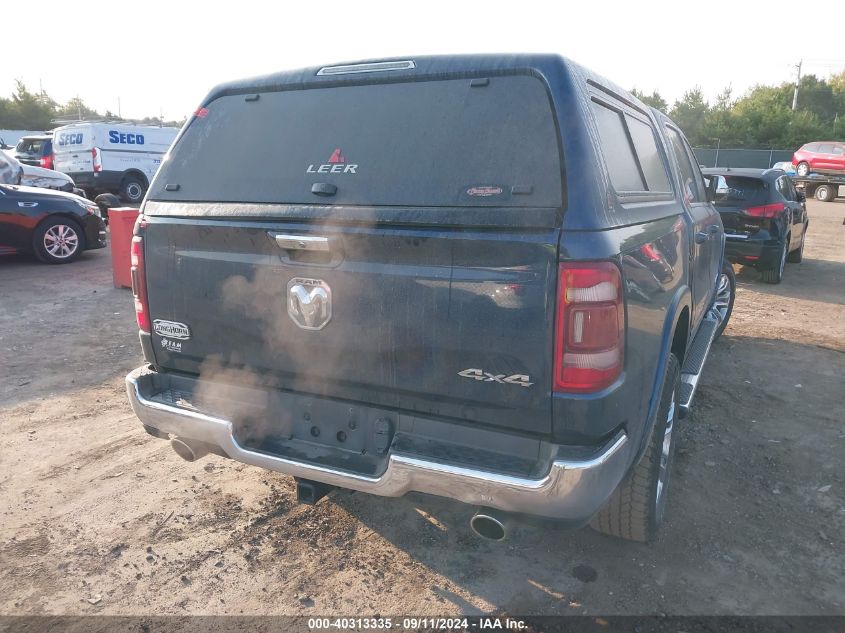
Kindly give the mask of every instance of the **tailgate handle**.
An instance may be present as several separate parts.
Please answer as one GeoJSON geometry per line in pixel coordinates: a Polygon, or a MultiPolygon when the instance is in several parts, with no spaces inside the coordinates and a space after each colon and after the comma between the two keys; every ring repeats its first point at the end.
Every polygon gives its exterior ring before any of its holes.
{"type": "Polygon", "coordinates": [[[295,250],[318,251],[326,252],[330,250],[328,238],[323,237],[295,235],[277,234],[274,237],[277,245],[281,248],[287,250],[295,250]]]}

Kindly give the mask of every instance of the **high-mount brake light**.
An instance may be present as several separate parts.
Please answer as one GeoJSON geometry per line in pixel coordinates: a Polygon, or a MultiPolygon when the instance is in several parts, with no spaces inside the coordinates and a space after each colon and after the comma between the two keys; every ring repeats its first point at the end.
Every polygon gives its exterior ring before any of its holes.
{"type": "Polygon", "coordinates": [[[391,71],[416,69],[416,65],[414,61],[410,60],[403,60],[401,61],[375,62],[323,67],[316,74],[320,76],[360,73],[391,71]]]}

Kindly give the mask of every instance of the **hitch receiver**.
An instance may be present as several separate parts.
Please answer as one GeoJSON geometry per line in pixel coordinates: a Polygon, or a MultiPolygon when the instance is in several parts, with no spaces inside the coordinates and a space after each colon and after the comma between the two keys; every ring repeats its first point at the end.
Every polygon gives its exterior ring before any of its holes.
{"type": "Polygon", "coordinates": [[[310,505],[314,505],[336,487],[326,484],[307,479],[295,478],[297,489],[297,499],[299,503],[310,505]]]}

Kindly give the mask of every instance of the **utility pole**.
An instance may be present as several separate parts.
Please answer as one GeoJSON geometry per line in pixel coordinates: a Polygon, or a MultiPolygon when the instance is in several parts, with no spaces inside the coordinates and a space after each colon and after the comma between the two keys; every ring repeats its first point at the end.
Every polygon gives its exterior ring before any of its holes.
{"type": "Polygon", "coordinates": [[[798,65],[796,66],[797,70],[797,78],[795,86],[792,104],[792,111],[795,111],[797,107],[798,91],[801,78],[801,72],[802,68],[803,60],[800,60],[798,65]]]}
{"type": "Polygon", "coordinates": [[[118,118],[121,119],[121,101],[119,96],[117,97],[118,111],[118,118]]]}

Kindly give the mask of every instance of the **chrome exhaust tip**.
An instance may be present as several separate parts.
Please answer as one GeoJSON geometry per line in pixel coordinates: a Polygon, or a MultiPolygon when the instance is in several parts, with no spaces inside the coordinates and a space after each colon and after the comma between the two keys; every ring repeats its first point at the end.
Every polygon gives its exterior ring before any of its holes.
{"type": "Polygon", "coordinates": [[[173,449],[179,457],[188,462],[193,462],[205,456],[209,452],[208,447],[204,443],[194,442],[176,437],[173,437],[170,442],[173,449]]]}
{"type": "Polygon", "coordinates": [[[481,509],[474,514],[470,521],[470,526],[473,532],[480,537],[494,541],[503,541],[508,535],[510,531],[510,520],[503,515],[494,510],[488,509],[481,509]]]}

